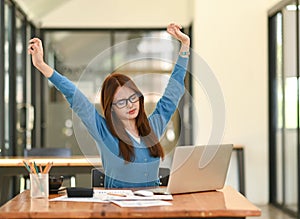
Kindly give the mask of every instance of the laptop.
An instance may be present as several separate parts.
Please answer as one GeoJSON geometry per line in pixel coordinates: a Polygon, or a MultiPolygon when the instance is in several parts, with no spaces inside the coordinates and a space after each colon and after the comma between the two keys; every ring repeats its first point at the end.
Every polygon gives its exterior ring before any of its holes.
{"type": "Polygon", "coordinates": [[[175,194],[218,190],[223,188],[225,183],[233,147],[233,144],[223,144],[219,145],[191,146],[177,146],[175,149],[172,164],[171,166],[169,179],[167,187],[162,187],[151,189],[151,191],[157,194],[175,194]]]}

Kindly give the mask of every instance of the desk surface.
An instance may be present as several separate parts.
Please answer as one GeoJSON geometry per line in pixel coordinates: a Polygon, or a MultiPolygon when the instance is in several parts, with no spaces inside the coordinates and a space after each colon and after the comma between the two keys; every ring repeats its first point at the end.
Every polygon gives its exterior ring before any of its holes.
{"type": "MultiPolygon", "coordinates": [[[[244,197],[230,186],[225,186],[224,189],[217,191],[185,194],[173,195],[172,205],[168,206],[133,208],[123,208],[113,204],[109,203],[72,202],[49,202],[48,199],[31,199],[28,189],[9,201],[0,208],[0,218],[171,218],[188,217],[186,218],[196,217],[200,218],[211,217],[238,217],[259,216],[262,212],[244,197]]],[[[57,195],[50,195],[49,199],[59,196],[57,195]]]]}

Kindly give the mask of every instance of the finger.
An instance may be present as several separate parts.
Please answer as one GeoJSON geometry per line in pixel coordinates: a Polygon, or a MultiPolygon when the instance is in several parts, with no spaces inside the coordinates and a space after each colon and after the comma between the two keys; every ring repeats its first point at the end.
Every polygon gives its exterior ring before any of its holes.
{"type": "Polygon", "coordinates": [[[27,50],[28,55],[32,55],[33,53],[33,51],[31,50],[27,50]]]}
{"type": "Polygon", "coordinates": [[[29,44],[32,44],[37,43],[37,40],[33,39],[31,39],[30,41],[29,39],[29,44]]]}
{"type": "Polygon", "coordinates": [[[29,46],[27,50],[28,54],[33,54],[34,52],[34,50],[30,47],[29,46]]]}
{"type": "Polygon", "coordinates": [[[171,34],[175,32],[174,31],[173,28],[167,28],[167,32],[171,34]]]}
{"type": "Polygon", "coordinates": [[[32,38],[34,39],[29,40],[29,44],[32,45],[42,46],[42,44],[41,40],[37,38],[32,38]]]}
{"type": "Polygon", "coordinates": [[[35,50],[31,47],[33,46],[28,46],[27,51],[33,52],[35,50]]]}
{"type": "Polygon", "coordinates": [[[177,29],[175,25],[170,25],[168,28],[168,30],[173,31],[173,32],[177,29]]]}
{"type": "Polygon", "coordinates": [[[170,23],[167,27],[167,29],[173,29],[175,25],[175,23],[170,23]]]}
{"type": "Polygon", "coordinates": [[[182,28],[181,25],[174,22],[172,22],[171,24],[170,22],[170,27],[177,28],[181,29],[182,28]]]}
{"type": "Polygon", "coordinates": [[[171,29],[173,26],[173,24],[169,24],[167,27],[167,29],[171,29]]]}
{"type": "Polygon", "coordinates": [[[29,40],[29,43],[31,43],[34,42],[32,43],[40,42],[42,41],[38,38],[33,38],[29,40]]]}
{"type": "Polygon", "coordinates": [[[175,25],[178,29],[182,29],[182,26],[179,24],[175,24],[175,25]]]}
{"type": "Polygon", "coordinates": [[[37,45],[35,44],[31,44],[28,46],[28,50],[29,49],[33,50],[37,48],[37,45]]]}
{"type": "Polygon", "coordinates": [[[31,54],[35,53],[36,52],[37,52],[39,47],[35,44],[31,44],[28,46],[28,50],[31,51],[31,54]]]}
{"type": "Polygon", "coordinates": [[[175,28],[174,29],[174,33],[178,36],[181,32],[179,28],[177,27],[175,28]]]}

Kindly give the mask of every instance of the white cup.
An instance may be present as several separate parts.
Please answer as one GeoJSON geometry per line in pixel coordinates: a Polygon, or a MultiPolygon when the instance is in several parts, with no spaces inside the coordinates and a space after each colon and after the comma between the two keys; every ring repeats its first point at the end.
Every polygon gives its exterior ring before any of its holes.
{"type": "Polygon", "coordinates": [[[30,177],[30,194],[31,198],[48,198],[49,194],[49,174],[42,174],[40,173],[36,174],[32,174],[31,172],[30,177]]]}

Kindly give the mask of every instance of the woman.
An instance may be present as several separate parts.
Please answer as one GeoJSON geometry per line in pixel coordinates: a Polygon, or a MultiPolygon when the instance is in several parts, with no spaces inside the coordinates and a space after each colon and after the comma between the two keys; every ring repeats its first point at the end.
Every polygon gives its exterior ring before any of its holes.
{"type": "Polygon", "coordinates": [[[99,114],[92,103],[80,92],[74,84],[65,77],[61,75],[44,62],[42,42],[38,38],[34,38],[29,41],[28,53],[32,55],[32,60],[33,64],[48,80],[52,82],[55,86],[66,98],[72,109],[80,118],[95,141],[101,152],[102,163],[106,175],[104,184],[106,188],[121,188],[159,186],[158,171],[160,159],[164,157],[164,151],[159,141],[184,92],[184,80],[188,61],[190,41],[189,37],[179,30],[183,27],[174,23],[170,23],[167,28],[167,32],[181,42],[180,54],[177,61],[164,94],[157,104],[153,113],[147,118],[144,108],[144,96],[130,78],[125,75],[116,73],[110,74],[103,83],[101,93],[101,103],[104,117],[99,114]]]}

